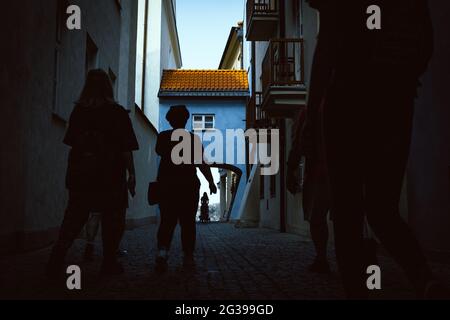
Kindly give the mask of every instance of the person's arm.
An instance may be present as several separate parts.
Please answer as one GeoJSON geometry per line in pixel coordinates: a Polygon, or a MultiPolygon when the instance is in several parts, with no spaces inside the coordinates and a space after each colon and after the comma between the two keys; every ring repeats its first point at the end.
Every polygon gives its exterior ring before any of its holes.
{"type": "Polygon", "coordinates": [[[299,185],[300,165],[302,157],[305,156],[305,151],[304,145],[306,137],[305,133],[306,119],[307,117],[306,112],[301,112],[295,123],[294,128],[295,128],[294,132],[293,143],[291,150],[288,157],[287,166],[287,175],[286,186],[288,190],[291,194],[296,194],[299,189],[299,185]]]}
{"type": "Polygon", "coordinates": [[[157,155],[162,156],[163,153],[163,149],[162,144],[163,144],[161,140],[162,140],[162,134],[160,134],[162,133],[158,134],[156,143],[155,147],[155,151],[157,155]]]}
{"type": "MultiPolygon", "coordinates": [[[[198,144],[202,145],[201,150],[202,163],[197,165],[196,165],[199,169],[209,184],[210,193],[213,194],[217,193],[217,188],[214,181],[208,160],[205,158],[204,153],[203,146],[198,136],[194,134],[193,137],[195,140],[193,145],[198,144]]],[[[196,149],[194,146],[194,150],[196,149]]],[[[194,158],[195,160],[195,155],[194,158]]]]}
{"type": "Polygon", "coordinates": [[[135,195],[136,181],[134,161],[133,153],[132,152],[139,149],[139,145],[130,119],[127,112],[124,112],[122,120],[123,118],[122,127],[123,129],[121,137],[121,149],[125,164],[125,167],[128,174],[127,186],[130,193],[134,197],[135,195]]]}
{"type": "Polygon", "coordinates": [[[209,184],[210,193],[213,194],[217,193],[217,188],[214,181],[211,170],[209,165],[205,163],[206,164],[199,165],[199,168],[201,172],[204,176],[205,177],[209,184]]]}
{"type": "Polygon", "coordinates": [[[136,184],[135,170],[133,153],[130,151],[131,152],[127,152],[123,153],[126,169],[128,173],[128,182],[127,180],[128,189],[130,193],[134,198],[135,194],[135,190],[136,184]]]}
{"type": "Polygon", "coordinates": [[[67,145],[72,147],[76,146],[79,136],[79,128],[80,124],[79,117],[79,110],[77,106],[75,106],[70,116],[67,129],[64,138],[63,143],[67,145]]]}
{"type": "Polygon", "coordinates": [[[306,118],[306,112],[301,112],[294,125],[295,130],[294,134],[292,147],[288,157],[287,167],[289,172],[294,172],[299,165],[301,161],[302,156],[304,155],[303,140],[305,138],[304,133],[306,118]]]}

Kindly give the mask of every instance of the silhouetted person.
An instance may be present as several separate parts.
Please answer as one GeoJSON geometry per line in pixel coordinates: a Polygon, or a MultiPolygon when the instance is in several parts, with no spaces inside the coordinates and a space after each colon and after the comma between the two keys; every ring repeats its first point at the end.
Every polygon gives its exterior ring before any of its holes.
{"type": "Polygon", "coordinates": [[[181,238],[184,255],[183,261],[185,266],[193,266],[196,235],[196,217],[199,200],[200,181],[197,176],[196,169],[198,167],[209,183],[210,193],[216,193],[217,189],[209,166],[203,160],[203,149],[200,139],[197,135],[188,132],[184,129],[190,116],[188,109],[183,105],[171,107],[166,116],[173,130],[163,131],[158,136],[156,147],[156,152],[161,158],[157,180],[159,184],[161,197],[159,203],[161,220],[157,236],[158,246],[158,254],[156,258],[156,271],[166,271],[168,255],[174,230],[179,220],[181,227],[181,238]],[[171,141],[174,130],[184,130],[191,140],[191,159],[188,163],[174,164],[172,157],[172,149],[181,142],[171,141]],[[195,152],[195,145],[200,146],[201,155],[195,152]]]}
{"type": "Polygon", "coordinates": [[[208,222],[210,221],[209,214],[209,198],[206,192],[204,192],[202,197],[201,197],[200,216],[200,221],[203,222],[208,222]]]}
{"type": "MultiPolygon", "coordinates": [[[[305,218],[309,223],[311,236],[316,252],[316,256],[314,261],[309,268],[310,272],[325,273],[330,273],[330,268],[327,256],[327,248],[329,236],[328,225],[328,215],[330,214],[332,219],[331,208],[331,196],[326,157],[323,127],[323,102],[320,106],[309,105],[308,110],[318,106],[318,114],[316,118],[317,122],[313,124],[308,124],[308,130],[314,130],[314,134],[312,135],[306,131],[306,113],[302,111],[294,125],[294,136],[293,145],[289,154],[288,162],[287,185],[288,190],[294,195],[301,190],[303,192],[302,201],[305,218]],[[305,176],[302,189],[300,185],[300,169],[299,165],[303,155],[305,158],[305,176]],[[312,137],[316,139],[313,141],[307,140],[312,137]]],[[[377,264],[376,251],[376,242],[367,235],[365,235],[364,241],[364,262],[368,265],[377,264]]]]}
{"type": "Polygon", "coordinates": [[[63,222],[60,229],[59,237],[53,248],[47,268],[47,276],[58,276],[63,269],[65,257],[67,252],[87,221],[91,212],[101,213],[103,248],[103,256],[102,273],[109,274],[117,274],[123,272],[123,268],[116,259],[116,253],[124,231],[126,210],[128,206],[128,189],[133,197],[135,193],[135,175],[132,151],[138,149],[138,144],[127,111],[115,102],[113,90],[109,77],[103,70],[91,70],[88,74],[86,83],[70,117],[68,128],[63,142],[71,147],[69,156],[66,180],[66,185],[69,191],[69,199],[63,222]]]}
{"type": "Polygon", "coordinates": [[[330,269],[327,257],[327,247],[329,235],[327,217],[330,210],[331,203],[331,199],[324,148],[322,124],[317,124],[313,127],[320,132],[313,136],[318,140],[309,143],[313,145],[316,153],[314,155],[307,151],[305,147],[306,139],[304,135],[306,116],[306,112],[302,111],[295,125],[295,132],[293,146],[290,152],[288,160],[287,189],[293,194],[297,193],[301,186],[299,186],[299,166],[302,156],[306,156],[305,178],[303,188],[303,207],[305,218],[309,223],[311,236],[316,252],[316,256],[314,261],[309,268],[310,272],[329,273],[330,269]]]}
{"type": "MultiPolygon", "coordinates": [[[[321,31],[315,57],[311,87],[311,97],[317,105],[323,101],[326,155],[330,180],[337,261],[348,298],[366,298],[368,293],[366,285],[367,275],[364,261],[363,230],[364,214],[378,239],[404,270],[420,296],[430,296],[434,286],[432,275],[417,241],[399,213],[399,201],[410,144],[414,103],[419,77],[425,70],[432,51],[432,31],[426,0],[403,0],[345,1],[311,0],[311,4],[321,11],[321,31]],[[366,10],[369,5],[377,5],[381,8],[382,30],[369,30],[366,25],[367,17],[366,10]]],[[[312,117],[319,117],[316,112],[312,117]]]]}

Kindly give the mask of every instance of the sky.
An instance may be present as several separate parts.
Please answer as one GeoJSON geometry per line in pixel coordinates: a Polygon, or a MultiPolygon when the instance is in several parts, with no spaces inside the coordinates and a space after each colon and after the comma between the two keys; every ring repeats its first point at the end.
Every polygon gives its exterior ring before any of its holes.
{"type": "Polygon", "coordinates": [[[243,21],[245,6],[245,0],[176,0],[176,7],[177,23],[183,63],[183,69],[217,69],[219,65],[230,31],[232,26],[236,26],[238,21],[243,21]]]}
{"type": "MultiPolygon", "coordinates": [[[[230,31],[232,26],[236,26],[238,21],[243,21],[245,6],[245,0],[176,0],[176,16],[183,63],[183,69],[217,69],[219,65],[230,31]]],[[[208,184],[202,174],[198,174],[202,184],[201,189],[201,194],[207,191],[210,198],[210,203],[218,203],[220,198],[219,192],[215,195],[209,195],[209,191],[208,184]]],[[[213,175],[216,183],[219,182],[220,176],[217,169],[213,169],[213,175]]]]}

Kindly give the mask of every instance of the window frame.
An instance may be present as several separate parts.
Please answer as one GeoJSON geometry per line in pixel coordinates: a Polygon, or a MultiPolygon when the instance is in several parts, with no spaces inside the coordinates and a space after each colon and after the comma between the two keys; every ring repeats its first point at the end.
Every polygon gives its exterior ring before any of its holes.
{"type": "Polygon", "coordinates": [[[194,131],[198,130],[207,131],[211,131],[216,130],[216,121],[215,114],[193,114],[192,117],[192,128],[194,131]],[[207,124],[206,117],[212,117],[212,128],[206,128],[206,122],[207,124]],[[201,123],[202,125],[201,127],[197,127],[194,125],[200,121],[195,121],[195,117],[202,117],[201,123]]]}

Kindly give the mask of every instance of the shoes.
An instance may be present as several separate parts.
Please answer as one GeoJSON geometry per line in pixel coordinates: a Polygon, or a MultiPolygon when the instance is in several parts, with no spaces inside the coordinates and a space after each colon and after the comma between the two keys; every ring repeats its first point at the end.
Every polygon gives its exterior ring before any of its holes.
{"type": "Polygon", "coordinates": [[[163,273],[167,271],[168,267],[167,261],[168,259],[168,251],[163,249],[159,250],[159,251],[155,261],[155,271],[158,273],[163,273]]]}
{"type": "Polygon", "coordinates": [[[328,262],[325,260],[317,260],[317,259],[308,267],[309,272],[324,274],[327,274],[331,273],[330,267],[328,262]]]}
{"type": "Polygon", "coordinates": [[[124,257],[128,255],[128,251],[126,250],[119,249],[117,252],[117,256],[120,257],[124,257]]]}
{"type": "Polygon", "coordinates": [[[84,256],[84,261],[90,262],[94,260],[93,255],[94,257],[94,244],[90,243],[87,243],[85,247],[84,256]]]}
{"type": "Polygon", "coordinates": [[[104,275],[119,275],[124,273],[124,269],[120,262],[116,261],[110,261],[106,262],[104,261],[101,268],[101,274],[104,275]]]}

